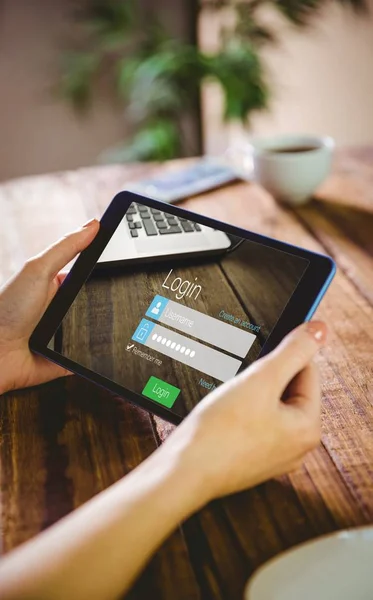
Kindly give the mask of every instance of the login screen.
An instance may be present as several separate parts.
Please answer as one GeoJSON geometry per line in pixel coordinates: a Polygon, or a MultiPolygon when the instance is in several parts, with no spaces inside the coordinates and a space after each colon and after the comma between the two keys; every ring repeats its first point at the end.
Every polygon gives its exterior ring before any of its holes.
{"type": "Polygon", "coordinates": [[[308,260],[260,244],[239,238],[140,204],[132,204],[104,250],[95,268],[72,304],[50,346],[66,357],[108,378],[183,417],[209,392],[230,379],[256,359],[308,267],[308,260]]]}

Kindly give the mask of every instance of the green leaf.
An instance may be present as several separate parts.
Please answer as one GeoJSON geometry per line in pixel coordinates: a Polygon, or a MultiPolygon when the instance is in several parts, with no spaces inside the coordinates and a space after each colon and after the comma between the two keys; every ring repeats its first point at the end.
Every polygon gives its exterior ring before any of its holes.
{"type": "MultiPolygon", "coordinates": [[[[318,15],[320,11],[326,4],[325,0],[271,0],[271,3],[282,13],[284,17],[298,27],[304,27],[310,24],[313,19],[318,15]]],[[[368,5],[366,0],[335,0],[341,5],[348,6],[357,12],[364,13],[368,12],[368,5]]]]}
{"type": "Polygon", "coordinates": [[[81,52],[79,53],[73,53],[71,52],[63,57],[62,73],[58,91],[59,95],[67,99],[78,109],[86,109],[91,99],[93,80],[99,69],[100,63],[100,57],[94,54],[81,52]]]}
{"type": "Polygon", "coordinates": [[[122,60],[120,67],[118,83],[121,94],[128,100],[128,112],[137,123],[155,115],[162,116],[184,111],[194,102],[199,90],[199,85],[206,68],[197,49],[179,44],[174,48],[174,44],[166,43],[157,53],[143,59],[122,60]]]}
{"type": "Polygon", "coordinates": [[[101,157],[104,162],[122,162],[145,161],[161,161],[170,159],[180,154],[181,145],[180,142],[180,134],[174,122],[166,120],[158,120],[145,126],[135,134],[131,142],[122,146],[117,147],[105,152],[101,157]]]}
{"type": "Polygon", "coordinates": [[[325,4],[324,0],[275,0],[273,3],[278,10],[282,13],[284,17],[298,27],[303,27],[308,25],[310,21],[319,11],[325,4]]]}
{"type": "Polygon", "coordinates": [[[81,22],[98,36],[111,35],[115,33],[130,32],[138,25],[138,9],[136,0],[90,0],[83,8],[77,11],[77,20],[81,22]]]}
{"type": "Polygon", "coordinates": [[[257,52],[249,44],[241,45],[233,44],[226,48],[220,53],[210,57],[210,66],[213,77],[219,81],[223,89],[225,97],[225,119],[239,119],[244,122],[250,113],[255,110],[260,110],[267,107],[269,93],[267,84],[264,78],[264,71],[257,52]]]}
{"type": "Polygon", "coordinates": [[[236,6],[237,22],[233,35],[243,42],[259,46],[266,44],[274,44],[278,42],[275,32],[269,27],[262,24],[255,13],[254,2],[239,4],[236,6]]]}
{"type": "Polygon", "coordinates": [[[117,88],[119,96],[127,101],[130,95],[133,83],[135,80],[137,72],[140,66],[142,61],[142,57],[132,56],[122,58],[118,61],[117,70],[117,88]]]}

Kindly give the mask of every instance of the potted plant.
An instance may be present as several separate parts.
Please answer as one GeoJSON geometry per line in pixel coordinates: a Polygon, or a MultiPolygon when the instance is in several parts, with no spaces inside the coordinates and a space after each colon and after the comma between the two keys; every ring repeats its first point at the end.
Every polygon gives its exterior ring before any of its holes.
{"type": "MultiPolygon", "coordinates": [[[[142,160],[163,160],[189,154],[183,122],[192,115],[198,126],[200,89],[203,82],[210,79],[218,81],[223,90],[225,102],[224,119],[229,120],[238,119],[244,123],[248,122],[253,112],[267,109],[271,98],[271,87],[261,55],[263,47],[278,42],[276,32],[261,20],[261,9],[268,6],[281,13],[282,18],[299,28],[306,27],[325,5],[324,0],[205,0],[196,5],[195,22],[200,10],[216,12],[229,8],[234,14],[233,24],[223,29],[219,51],[210,54],[201,51],[196,43],[188,43],[173,37],[162,25],[156,11],[143,15],[137,0],[87,0],[77,14],[77,24],[79,31],[79,43],[63,56],[63,65],[59,87],[60,94],[78,109],[87,109],[94,100],[97,79],[104,73],[134,127],[134,136],[122,145],[105,153],[105,159],[119,161],[142,160]]],[[[365,0],[335,0],[359,12],[366,10],[365,0]]]]}

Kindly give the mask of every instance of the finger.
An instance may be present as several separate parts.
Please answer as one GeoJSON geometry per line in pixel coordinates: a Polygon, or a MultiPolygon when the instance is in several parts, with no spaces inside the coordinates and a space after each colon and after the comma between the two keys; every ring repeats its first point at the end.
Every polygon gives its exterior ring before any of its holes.
{"type": "Polygon", "coordinates": [[[304,452],[312,449],[320,442],[321,428],[321,392],[320,388],[317,367],[311,362],[296,376],[289,386],[289,396],[285,403],[281,403],[282,413],[286,417],[287,423],[293,433],[299,437],[304,452]]]}
{"type": "Polygon", "coordinates": [[[63,367],[54,363],[43,357],[39,356],[35,356],[35,361],[37,365],[37,369],[36,369],[38,377],[38,383],[51,381],[55,379],[75,374],[63,367]]]}
{"type": "Polygon", "coordinates": [[[49,277],[55,277],[57,273],[79,253],[87,247],[92,241],[96,235],[99,229],[99,222],[94,218],[78,230],[69,234],[48,248],[34,259],[49,277]]]}
{"type": "Polygon", "coordinates": [[[315,407],[315,411],[320,404],[320,386],[318,369],[315,364],[312,362],[299,372],[290,383],[287,389],[286,398],[286,405],[291,406],[304,406],[309,404],[315,407]]]}
{"type": "Polygon", "coordinates": [[[53,299],[57,292],[60,287],[66,278],[68,274],[69,273],[65,273],[59,272],[53,279],[49,287],[47,299],[49,305],[49,302],[53,299]]]}
{"type": "Polygon", "coordinates": [[[321,346],[325,343],[327,335],[327,329],[325,323],[318,321],[303,324],[286,336],[276,349],[263,359],[263,366],[266,365],[278,384],[284,389],[295,376],[308,365],[321,346]]]}
{"type": "Polygon", "coordinates": [[[60,272],[56,277],[58,284],[58,286],[62,285],[68,274],[69,273],[64,272],[60,272]]]}

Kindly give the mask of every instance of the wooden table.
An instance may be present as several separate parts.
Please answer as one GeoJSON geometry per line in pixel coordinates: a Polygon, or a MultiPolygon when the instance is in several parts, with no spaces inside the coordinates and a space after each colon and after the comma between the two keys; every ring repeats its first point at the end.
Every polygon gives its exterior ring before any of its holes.
{"type": "MultiPolygon", "coordinates": [[[[323,383],[323,433],[321,446],[308,456],[302,468],[290,475],[209,505],[189,520],[166,541],[127,597],[177,600],[241,598],[245,582],[257,566],[287,548],[323,533],[373,522],[373,412],[372,407],[373,297],[373,148],[340,151],[335,162],[334,172],[309,205],[295,211],[281,206],[254,184],[239,183],[185,202],[184,207],[333,256],[340,268],[317,314],[330,325],[329,345],[318,357],[323,383]]],[[[0,438],[1,542],[4,553],[32,537],[127,473],[149,455],[172,430],[172,426],[75,377],[29,390],[7,394],[0,399],[0,438]]],[[[30,256],[66,232],[93,216],[99,217],[116,191],[125,188],[127,182],[159,170],[176,168],[178,163],[161,166],[109,166],[11,181],[0,186],[0,281],[4,280],[30,256]]]]}

